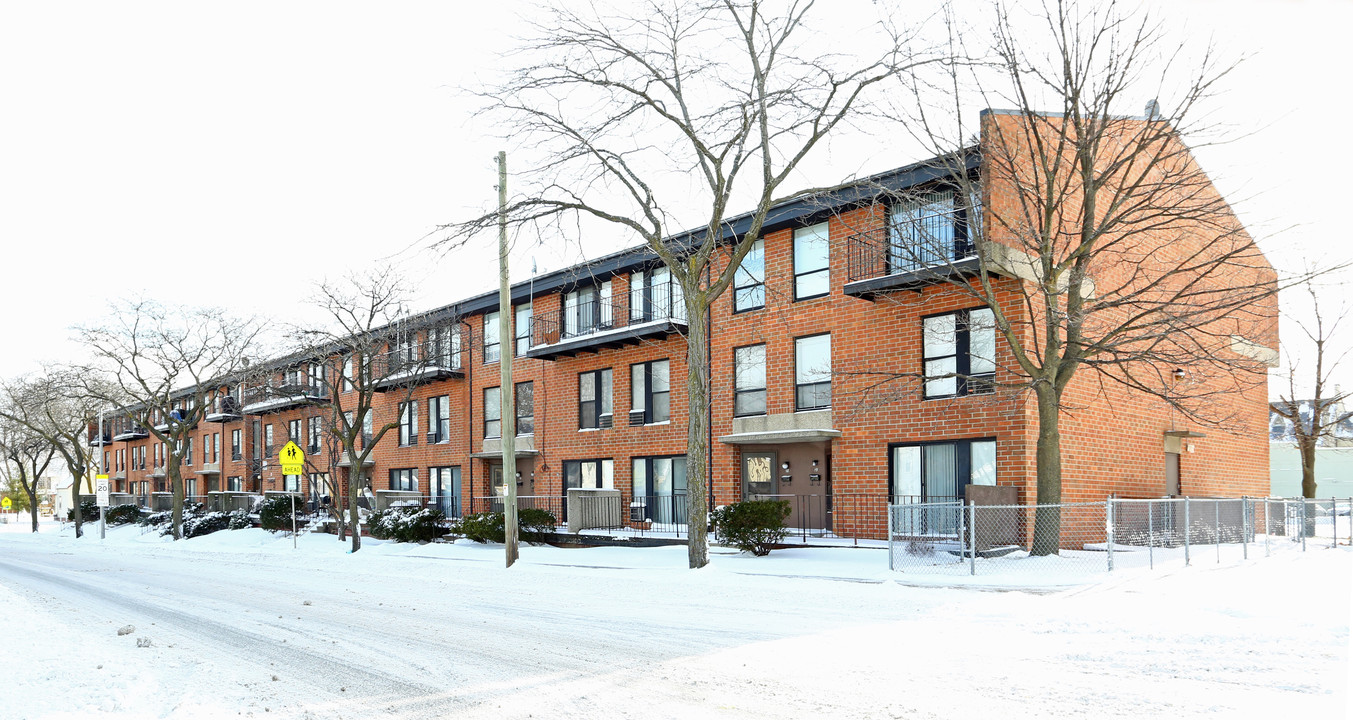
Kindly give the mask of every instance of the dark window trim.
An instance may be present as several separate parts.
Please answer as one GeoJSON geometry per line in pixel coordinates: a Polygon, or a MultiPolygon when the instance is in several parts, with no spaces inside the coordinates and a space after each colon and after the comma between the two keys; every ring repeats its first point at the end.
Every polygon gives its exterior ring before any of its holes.
{"type": "MultiPolygon", "coordinates": [[[[798,354],[797,349],[799,341],[824,336],[832,336],[831,330],[807,335],[793,337],[793,360],[794,398],[795,412],[823,410],[832,408],[832,403],[823,406],[805,407],[799,407],[799,387],[818,386],[824,382],[799,384],[798,379],[798,354]]],[[[829,379],[825,383],[830,387],[833,381],[829,379]]],[[[829,363],[831,357],[829,351],[829,363]]]]}
{"type": "MultiPolygon", "coordinates": [[[[949,399],[973,395],[985,395],[994,393],[994,373],[977,375],[971,375],[971,360],[969,319],[971,311],[989,309],[989,305],[977,305],[956,310],[924,315],[920,318],[921,376],[922,400],[949,399]],[[927,319],[955,315],[955,392],[941,395],[929,395],[927,389],[927,377],[925,373],[925,365],[927,361],[951,357],[946,355],[930,358],[925,355],[925,323],[927,319]]],[[[999,337],[996,344],[999,346],[999,337]]]]}
{"type": "Polygon", "coordinates": [[[488,323],[488,316],[492,314],[497,314],[498,311],[491,311],[484,314],[481,324],[481,360],[483,365],[497,364],[501,361],[502,343],[501,336],[496,343],[490,344],[488,341],[488,335],[487,331],[488,323]],[[492,360],[488,360],[488,351],[490,347],[496,347],[498,350],[498,356],[492,360]]]}
{"type": "MultiPolygon", "coordinates": [[[[969,227],[970,198],[966,194],[963,187],[941,182],[920,188],[908,188],[909,197],[893,197],[884,203],[884,222],[885,232],[891,239],[892,227],[892,219],[895,207],[925,193],[949,191],[954,194],[954,245],[951,249],[951,256],[944,262],[949,263],[975,255],[976,250],[969,227]]],[[[975,172],[969,177],[968,182],[980,184],[980,179],[975,172]]],[[[891,252],[891,240],[885,246],[885,253],[891,252]]],[[[885,260],[891,266],[892,259],[889,255],[885,260]]]]}
{"type": "Polygon", "coordinates": [[[796,237],[797,230],[804,229],[829,222],[825,218],[817,221],[794,227],[790,232],[790,246],[792,283],[791,294],[793,302],[806,301],[829,296],[831,292],[831,260],[830,227],[828,224],[827,245],[827,264],[822,268],[802,273],[798,272],[797,263],[796,237]],[[802,296],[798,295],[798,279],[803,276],[813,275],[818,273],[826,273],[828,279],[826,291],[817,294],[802,296]]]}
{"type": "MultiPolygon", "coordinates": [[[[736,284],[737,271],[735,270],[732,292],[732,314],[739,314],[763,309],[767,307],[766,298],[766,248],[765,235],[754,241],[762,244],[762,269],[760,282],[742,286],[736,284]],[[761,287],[761,304],[742,308],[738,308],[738,291],[752,288],[761,287]]],[[[748,255],[752,254],[749,249],[748,255]]]]}
{"type": "Polygon", "coordinates": [[[611,398],[613,408],[611,413],[603,413],[601,409],[603,405],[601,398],[604,385],[602,379],[604,372],[610,371],[612,376],[612,394],[614,394],[614,368],[607,367],[578,373],[578,430],[584,430],[603,429],[613,427],[614,397],[611,398]],[[594,398],[591,402],[594,406],[595,411],[589,418],[585,412],[584,405],[587,401],[582,400],[582,389],[585,376],[592,376],[594,398]],[[611,418],[612,422],[604,423],[602,418],[611,418]],[[593,424],[585,424],[584,419],[590,419],[593,424]]]}
{"type": "Polygon", "coordinates": [[[514,412],[516,416],[515,431],[516,436],[533,435],[535,430],[534,415],[534,386],[533,381],[514,382],[514,412]],[[532,400],[531,409],[531,413],[527,415],[522,415],[523,404],[521,401],[521,392],[523,386],[531,386],[531,394],[532,400]],[[523,420],[528,420],[531,426],[531,432],[523,432],[523,420]]]}
{"type": "Polygon", "coordinates": [[[388,473],[389,482],[388,485],[389,490],[419,492],[418,488],[417,467],[411,467],[409,468],[389,468],[388,473]],[[405,473],[408,473],[408,479],[413,486],[412,491],[402,487],[396,487],[396,475],[405,473]]]}
{"type": "MultiPolygon", "coordinates": [[[[962,445],[968,452],[955,452],[955,464],[956,472],[955,485],[961,498],[965,497],[965,483],[958,482],[958,478],[965,475],[971,483],[971,444],[977,442],[993,442],[997,444],[997,481],[998,486],[1000,481],[999,464],[1000,443],[996,436],[977,436],[979,437],[957,438],[908,442],[892,442],[888,444],[886,459],[888,478],[888,492],[889,502],[893,502],[896,497],[896,470],[893,460],[893,453],[896,448],[907,447],[923,447],[941,445],[962,445]]],[[[926,497],[925,489],[925,470],[923,465],[921,469],[922,498],[926,497]]],[[[922,463],[924,463],[924,453],[922,453],[922,463]]]]}
{"type": "Polygon", "coordinates": [[[498,415],[497,419],[491,419],[487,414],[488,400],[488,395],[490,391],[498,391],[500,394],[501,385],[483,389],[482,410],[481,414],[482,418],[483,434],[483,439],[501,439],[502,435],[502,428],[501,423],[502,415],[501,398],[499,402],[498,415]],[[494,435],[488,435],[489,422],[498,422],[498,433],[494,435]]]}
{"type": "Polygon", "coordinates": [[[657,358],[655,359],[631,364],[629,377],[631,384],[630,412],[631,418],[630,425],[635,425],[635,414],[641,411],[634,408],[633,367],[643,366],[644,388],[643,396],[644,402],[643,415],[641,424],[646,425],[667,422],[671,422],[671,375],[670,358],[657,358]],[[668,362],[668,391],[663,391],[668,397],[668,416],[662,420],[655,420],[653,416],[654,398],[655,394],[652,387],[652,365],[661,362],[668,362]]]}
{"type": "Polygon", "coordinates": [[[768,389],[769,379],[768,374],[769,356],[766,342],[735,346],[732,353],[733,379],[733,417],[754,417],[767,416],[769,407],[768,400],[768,389]],[[737,372],[738,368],[737,355],[738,351],[744,349],[754,347],[763,347],[763,372],[767,377],[760,389],[739,390],[737,380],[738,376],[737,372]],[[754,393],[761,392],[763,396],[763,411],[756,413],[737,413],[739,395],[754,393]]]}

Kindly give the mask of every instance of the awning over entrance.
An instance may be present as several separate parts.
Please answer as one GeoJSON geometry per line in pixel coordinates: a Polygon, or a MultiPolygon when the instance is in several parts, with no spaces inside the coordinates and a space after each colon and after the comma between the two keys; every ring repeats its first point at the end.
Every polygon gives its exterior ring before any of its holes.
{"type": "Polygon", "coordinates": [[[718,438],[721,442],[732,445],[749,445],[815,442],[829,442],[842,436],[842,432],[832,428],[831,410],[809,412],[783,413],[752,417],[734,418],[732,433],[718,438]]]}
{"type": "Polygon", "coordinates": [[[737,433],[718,437],[719,441],[732,445],[775,444],[830,441],[842,436],[842,431],[828,428],[818,428],[816,429],[800,429],[737,433]]]}

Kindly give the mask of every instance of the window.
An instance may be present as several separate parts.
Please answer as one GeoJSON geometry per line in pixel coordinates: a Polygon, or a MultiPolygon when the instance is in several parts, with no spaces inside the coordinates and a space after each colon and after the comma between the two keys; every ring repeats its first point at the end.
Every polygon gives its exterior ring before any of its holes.
{"type": "Polygon", "coordinates": [[[350,392],[354,389],[353,382],[355,378],[354,369],[354,358],[350,355],[343,359],[341,370],[342,377],[341,386],[343,392],[350,392]]]}
{"type": "Polygon", "coordinates": [[[890,447],[890,491],[893,503],[958,501],[965,496],[965,485],[995,485],[997,480],[996,463],[996,441],[992,439],[981,439],[919,444],[894,445],[890,447]]]}
{"type": "Polygon", "coordinates": [[[230,492],[240,492],[243,490],[241,476],[230,476],[227,478],[226,489],[230,492]]]}
{"type": "Polygon", "coordinates": [[[632,483],[631,520],[637,522],[646,520],[661,523],[685,523],[686,494],[687,488],[685,456],[666,457],[637,457],[632,459],[632,483]]]}
{"type": "Polygon", "coordinates": [[[927,399],[994,392],[995,352],[996,342],[994,316],[989,307],[923,318],[923,351],[924,395],[927,399]]]}
{"type": "Polygon", "coordinates": [[[449,396],[444,395],[428,398],[428,435],[427,439],[429,444],[449,442],[449,396]]]}
{"type": "Polygon", "coordinates": [[[261,459],[262,455],[262,425],[260,421],[254,420],[252,426],[252,448],[251,452],[252,458],[256,460],[261,459]]]}
{"type": "Polygon", "coordinates": [[[409,446],[417,444],[417,403],[413,401],[399,403],[398,446],[409,446]]]}
{"type": "Polygon", "coordinates": [[[283,491],[290,493],[299,493],[301,489],[300,486],[301,475],[283,475],[283,491]]]}
{"type": "Polygon", "coordinates": [[[501,438],[501,404],[500,389],[496,387],[484,389],[484,438],[501,438]]]}
{"type": "Polygon", "coordinates": [[[607,368],[579,374],[579,429],[587,429],[611,427],[613,423],[612,412],[612,370],[607,368]]]}
{"type": "Polygon", "coordinates": [[[734,313],[765,307],[765,271],[764,244],[762,239],[758,239],[753,244],[735,273],[734,281],[733,306],[734,313]]]}
{"type": "Polygon", "coordinates": [[[301,432],[302,430],[302,420],[298,418],[288,421],[288,441],[299,444],[303,443],[301,432]]]}
{"type": "Polygon", "coordinates": [[[483,362],[487,364],[498,362],[500,358],[500,338],[499,313],[495,311],[484,315],[483,336],[483,362]]]}
{"type": "Polygon", "coordinates": [[[308,364],[308,388],[311,393],[317,394],[322,392],[325,386],[324,379],[324,364],[317,362],[313,362],[308,364]]]}
{"type": "Polygon", "coordinates": [[[372,442],[373,434],[373,410],[368,408],[362,419],[362,442],[364,447],[368,445],[372,442]]]}
{"type": "Polygon", "coordinates": [[[524,356],[529,348],[531,343],[532,311],[532,305],[529,303],[515,308],[514,336],[515,356],[524,356]]]}
{"type": "Polygon", "coordinates": [[[138,448],[138,455],[139,457],[138,462],[139,466],[138,469],[145,470],[146,464],[146,446],[143,445],[138,448]]]}
{"type": "Polygon", "coordinates": [[[193,440],[190,436],[186,441],[183,462],[188,465],[191,466],[193,462],[193,440]]]}
{"type": "MultiPolygon", "coordinates": [[[[927,193],[893,206],[889,219],[889,235],[887,259],[889,273],[909,272],[969,257],[973,254],[973,246],[968,237],[966,218],[967,213],[956,205],[954,190],[946,189],[927,193]]],[[[975,195],[969,204],[975,216],[980,215],[980,195],[975,195]]]]}
{"type": "Polygon", "coordinates": [[[795,368],[796,410],[817,410],[831,407],[831,379],[832,375],[831,338],[830,334],[825,334],[795,339],[795,368]]]}
{"type": "Polygon", "coordinates": [[[591,459],[563,461],[565,497],[569,488],[602,489],[614,489],[614,465],[612,459],[591,459]]]}
{"type": "Polygon", "coordinates": [[[429,339],[432,363],[439,367],[458,370],[460,366],[460,339],[458,327],[448,325],[433,329],[429,331],[429,339]]]}
{"type": "Polygon", "coordinates": [[[238,461],[242,459],[242,448],[241,429],[232,429],[231,436],[231,457],[232,461],[238,461]]]}
{"type": "Polygon", "coordinates": [[[309,453],[317,453],[321,449],[323,442],[323,435],[322,420],[321,416],[314,416],[308,419],[308,425],[309,453]]]}
{"type": "Polygon", "coordinates": [[[661,267],[633,273],[630,278],[630,324],[666,319],[684,318],[684,299],[679,285],[671,280],[669,268],[661,267]]]}
{"type": "Polygon", "coordinates": [[[631,400],[630,425],[637,425],[664,422],[670,420],[669,360],[657,360],[631,366],[631,400]]]}
{"type": "Polygon", "coordinates": [[[514,404],[516,417],[516,435],[534,435],[533,388],[533,382],[516,383],[514,404]]]}
{"type": "Polygon", "coordinates": [[[564,297],[564,326],[561,339],[590,334],[613,327],[614,323],[612,299],[612,283],[608,280],[599,285],[582,288],[566,293],[564,297]]]}
{"type": "Polygon", "coordinates": [[[409,491],[418,492],[417,468],[404,468],[402,469],[390,469],[389,474],[390,482],[389,486],[390,490],[409,491]]]}
{"type": "Polygon", "coordinates": [[[460,517],[461,481],[461,468],[456,465],[446,467],[429,467],[430,497],[430,505],[440,511],[448,518],[460,517]]]}
{"type": "Polygon", "coordinates": [[[734,416],[762,415],[766,413],[766,346],[762,344],[734,349],[734,416]]]}
{"type": "Polygon", "coordinates": [[[799,300],[826,295],[830,289],[829,260],[828,224],[824,222],[804,228],[799,228],[794,231],[793,247],[794,275],[794,299],[799,300]]]}
{"type": "Polygon", "coordinates": [[[273,426],[271,423],[264,426],[264,446],[265,444],[264,455],[271,456],[274,452],[274,439],[273,426]]]}

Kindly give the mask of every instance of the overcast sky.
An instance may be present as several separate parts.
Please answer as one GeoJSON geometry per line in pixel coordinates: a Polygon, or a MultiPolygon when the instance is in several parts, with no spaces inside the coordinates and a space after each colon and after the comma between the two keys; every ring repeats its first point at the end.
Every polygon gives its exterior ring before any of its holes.
{"type": "MultiPolygon", "coordinates": [[[[495,201],[493,154],[506,147],[469,116],[474,104],[462,91],[508,66],[499,53],[511,47],[526,3],[516,0],[489,3],[179,2],[0,2],[0,266],[1,376],[11,376],[77,353],[69,327],[105,316],[109,299],[140,293],[163,300],[217,304],[294,322],[305,317],[304,300],[315,282],[393,256],[420,289],[415,309],[429,309],[493,287],[491,239],[440,261],[415,251],[438,224],[465,217],[495,201]]],[[[1240,136],[1228,145],[1199,152],[1203,164],[1278,265],[1352,257],[1344,207],[1353,193],[1353,149],[1343,141],[1348,108],[1347,28],[1353,27],[1353,3],[1178,0],[1153,6],[1167,23],[1234,56],[1247,56],[1213,109],[1240,136]]],[[[872,154],[845,142],[829,147],[817,167],[841,168],[840,176],[883,170],[918,158],[895,146],[872,154]]],[[[578,258],[556,250],[523,249],[513,277],[527,278],[533,254],[542,272],[578,258]]],[[[609,250],[632,243],[618,238],[609,250]]]]}

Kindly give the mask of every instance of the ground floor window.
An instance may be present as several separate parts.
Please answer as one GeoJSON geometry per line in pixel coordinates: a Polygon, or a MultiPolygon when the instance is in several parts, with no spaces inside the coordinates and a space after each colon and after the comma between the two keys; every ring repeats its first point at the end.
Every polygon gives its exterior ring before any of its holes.
{"type": "Polygon", "coordinates": [[[635,521],[646,520],[661,523],[684,523],[687,490],[686,461],[684,456],[638,457],[632,459],[632,482],[631,519],[635,521]]]}
{"type": "Polygon", "coordinates": [[[572,460],[563,462],[565,496],[569,488],[602,489],[612,489],[614,485],[614,464],[612,459],[591,459],[587,460],[572,460]]]}
{"type": "Polygon", "coordinates": [[[894,503],[935,502],[956,502],[963,498],[965,485],[996,485],[996,442],[993,438],[909,444],[897,444],[890,446],[890,492],[894,503]]]}
{"type": "Polygon", "coordinates": [[[404,469],[391,469],[389,472],[390,481],[389,488],[392,490],[405,491],[418,491],[417,472],[416,468],[406,468],[404,469]]]}
{"type": "Polygon", "coordinates": [[[242,480],[240,476],[230,476],[227,480],[227,486],[226,490],[232,492],[241,492],[243,487],[242,484],[242,480]]]}
{"type": "Polygon", "coordinates": [[[300,493],[300,475],[283,475],[283,489],[285,492],[296,493],[300,493]]]}
{"type": "Polygon", "coordinates": [[[310,501],[312,508],[318,508],[330,504],[331,500],[329,496],[329,477],[328,473],[313,473],[309,475],[310,501]]]}
{"type": "Polygon", "coordinates": [[[430,504],[448,517],[460,517],[461,481],[461,468],[456,465],[446,467],[429,467],[429,473],[431,500],[430,504]]]}
{"type": "Polygon", "coordinates": [[[185,492],[185,496],[190,499],[197,497],[197,479],[195,478],[184,479],[185,492]]]}

